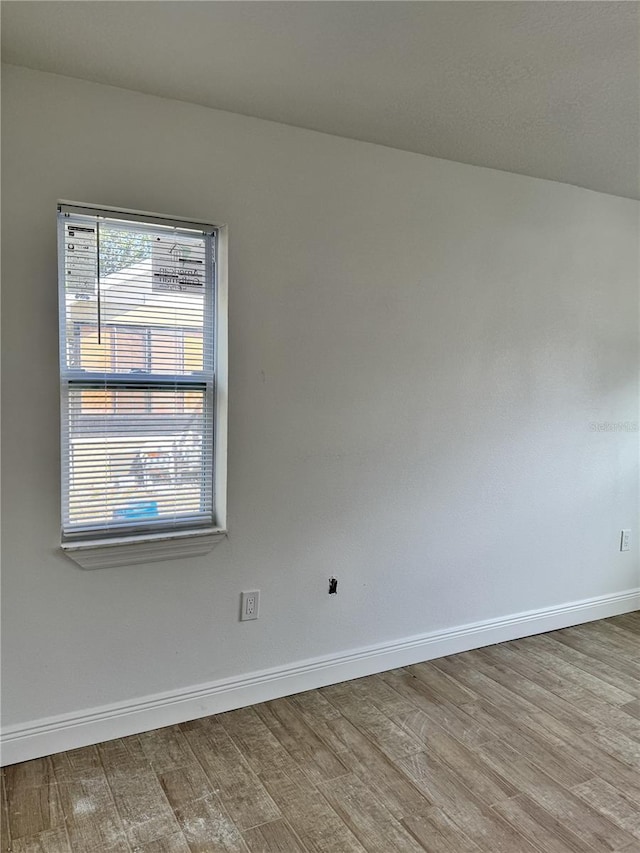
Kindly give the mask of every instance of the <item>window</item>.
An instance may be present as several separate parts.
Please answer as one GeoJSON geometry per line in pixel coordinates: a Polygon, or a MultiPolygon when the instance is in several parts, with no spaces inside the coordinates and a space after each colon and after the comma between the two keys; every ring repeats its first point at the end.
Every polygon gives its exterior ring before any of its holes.
{"type": "Polygon", "coordinates": [[[148,215],[60,203],[58,212],[62,444],[62,543],[75,559],[84,551],[84,562],[108,565],[173,556],[181,551],[166,540],[201,538],[194,552],[202,553],[202,537],[224,533],[226,457],[226,288],[224,284],[224,229],[148,215]],[[118,555],[113,546],[144,545],[118,555]],[[155,557],[152,542],[162,542],[155,557]]]}

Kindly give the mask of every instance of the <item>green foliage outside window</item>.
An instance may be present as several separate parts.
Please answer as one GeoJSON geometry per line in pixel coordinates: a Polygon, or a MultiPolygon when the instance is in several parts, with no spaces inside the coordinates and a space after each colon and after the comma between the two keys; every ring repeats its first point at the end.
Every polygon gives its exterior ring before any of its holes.
{"type": "Polygon", "coordinates": [[[100,233],[100,276],[104,277],[140,262],[140,261],[151,258],[151,250],[152,236],[148,234],[126,230],[120,230],[103,228],[100,233]]]}

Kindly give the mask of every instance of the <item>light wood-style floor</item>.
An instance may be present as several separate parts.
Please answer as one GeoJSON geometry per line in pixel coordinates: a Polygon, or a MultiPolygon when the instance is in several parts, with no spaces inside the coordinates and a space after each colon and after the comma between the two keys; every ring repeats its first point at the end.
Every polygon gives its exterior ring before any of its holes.
{"type": "Polygon", "coordinates": [[[188,853],[197,851],[347,853],[361,851],[421,853],[591,853],[609,851],[640,852],[640,612],[466,653],[143,734],[8,767],[3,772],[2,851],[17,853],[188,853]]]}

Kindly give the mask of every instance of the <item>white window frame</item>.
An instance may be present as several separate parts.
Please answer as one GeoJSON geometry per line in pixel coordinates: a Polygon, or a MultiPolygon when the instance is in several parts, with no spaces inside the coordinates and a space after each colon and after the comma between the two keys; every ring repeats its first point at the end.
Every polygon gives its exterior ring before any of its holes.
{"type": "MultiPolygon", "coordinates": [[[[214,326],[214,365],[215,373],[212,458],[213,462],[214,515],[213,526],[185,530],[165,528],[160,532],[123,534],[106,539],[77,538],[61,541],[61,549],[82,568],[90,569],[137,564],[207,554],[227,532],[227,434],[228,412],[228,226],[195,219],[185,219],[130,209],[62,200],[58,200],[58,209],[73,208],[75,212],[117,218],[118,213],[130,220],[146,223],[215,229],[217,237],[214,326]]],[[[68,384],[61,355],[60,371],[61,405],[64,406],[68,384]]],[[[65,312],[64,289],[64,276],[59,272],[60,313],[65,312]]],[[[63,258],[63,247],[58,245],[59,265],[63,258]]],[[[61,413],[63,424],[67,412],[63,409],[61,413]]]]}

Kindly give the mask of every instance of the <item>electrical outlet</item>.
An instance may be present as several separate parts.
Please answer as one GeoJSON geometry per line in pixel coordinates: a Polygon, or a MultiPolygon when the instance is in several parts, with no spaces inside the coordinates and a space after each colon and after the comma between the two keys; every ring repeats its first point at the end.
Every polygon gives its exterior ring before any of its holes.
{"type": "Polygon", "coordinates": [[[620,546],[620,551],[630,551],[630,545],[631,529],[624,529],[621,531],[620,546]]]}
{"type": "Polygon", "coordinates": [[[241,607],[240,620],[243,621],[254,620],[258,619],[259,615],[260,591],[255,589],[254,591],[244,592],[241,593],[241,607]]]}

